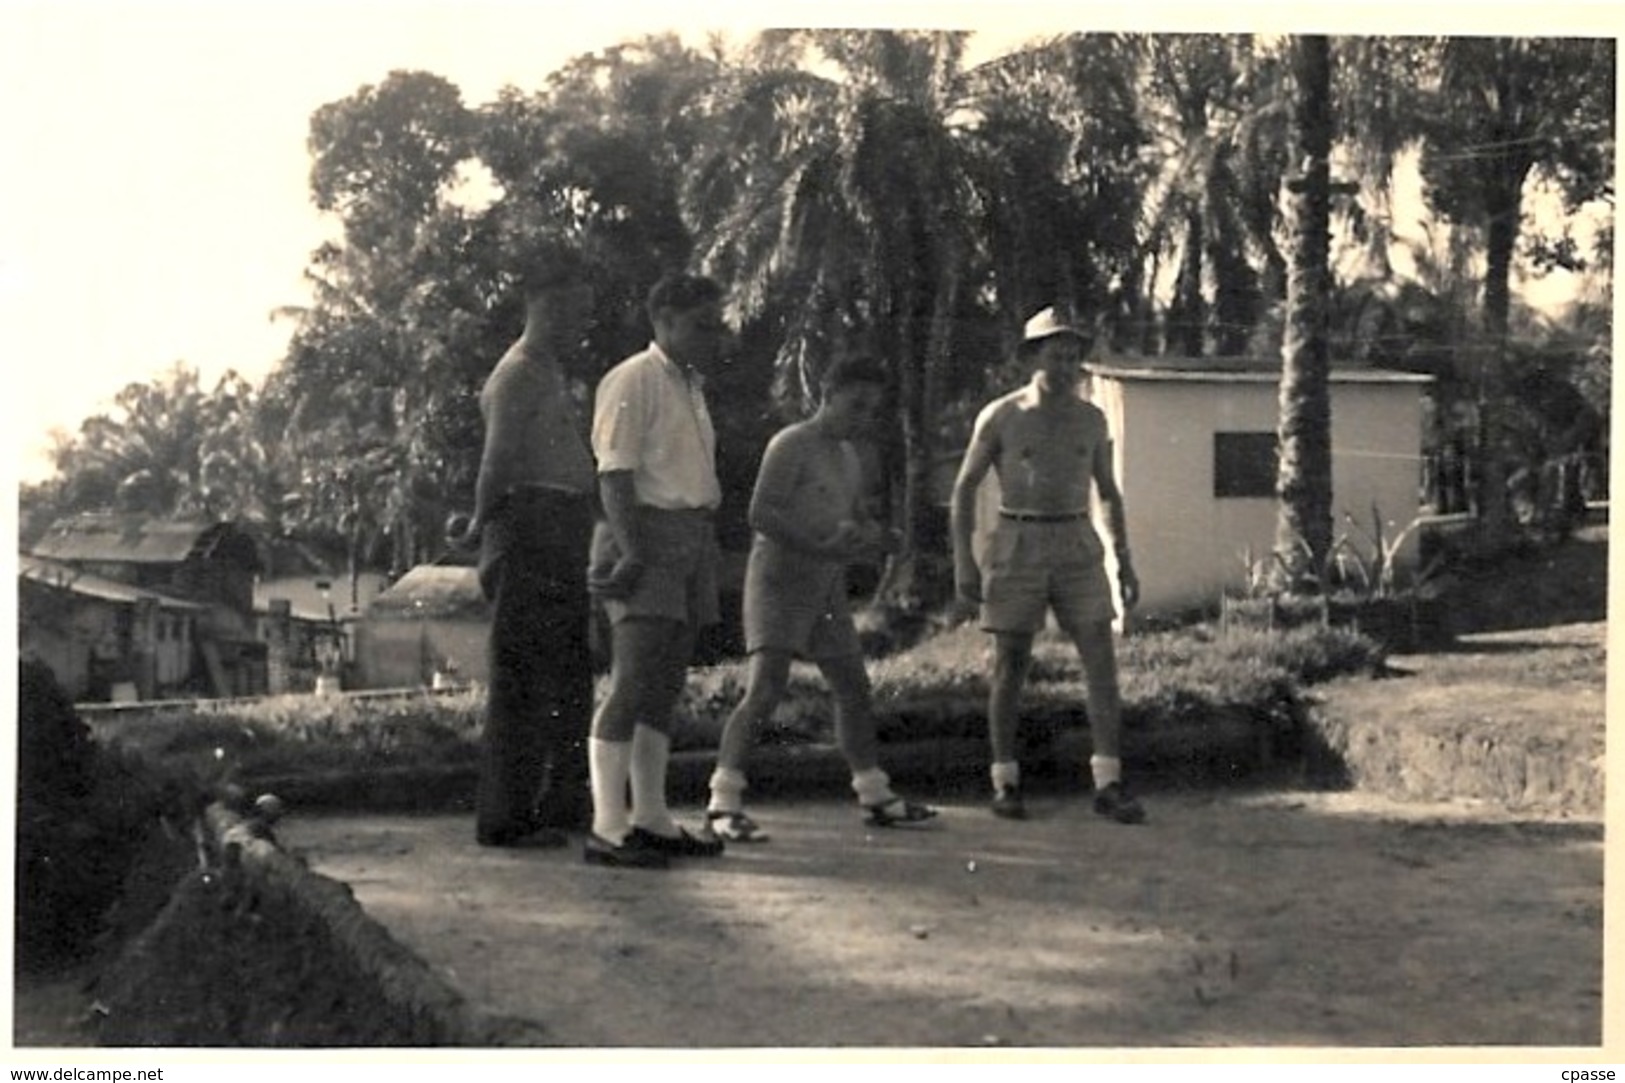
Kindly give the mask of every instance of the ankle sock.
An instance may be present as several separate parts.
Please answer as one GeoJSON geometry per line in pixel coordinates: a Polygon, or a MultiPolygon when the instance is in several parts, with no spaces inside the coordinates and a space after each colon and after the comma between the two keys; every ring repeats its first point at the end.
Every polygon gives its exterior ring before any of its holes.
{"type": "Polygon", "coordinates": [[[670,737],[647,725],[639,724],[635,729],[631,745],[630,777],[632,796],[632,825],[666,837],[676,837],[679,831],[667,804],[666,786],[670,749],[670,737]]]}
{"type": "Polygon", "coordinates": [[[881,805],[896,799],[897,795],[891,789],[889,775],[879,767],[853,772],[852,787],[862,805],[869,807],[881,805]]]}
{"type": "Polygon", "coordinates": [[[617,844],[623,841],[630,828],[627,792],[632,751],[630,742],[606,740],[594,737],[589,739],[589,768],[593,807],[592,831],[602,839],[617,844]]]}
{"type": "Polygon", "coordinates": [[[1095,756],[1090,757],[1090,770],[1095,789],[1100,790],[1107,786],[1121,781],[1121,761],[1119,757],[1095,756]]]}
{"type": "Polygon", "coordinates": [[[1020,784],[1020,769],[1018,761],[997,761],[992,764],[990,772],[992,784],[995,792],[1007,789],[1018,789],[1020,784]]]}
{"type": "Polygon", "coordinates": [[[711,812],[739,812],[743,810],[742,796],[747,786],[747,780],[743,772],[737,769],[718,766],[713,772],[709,781],[710,797],[707,809],[711,812]]]}

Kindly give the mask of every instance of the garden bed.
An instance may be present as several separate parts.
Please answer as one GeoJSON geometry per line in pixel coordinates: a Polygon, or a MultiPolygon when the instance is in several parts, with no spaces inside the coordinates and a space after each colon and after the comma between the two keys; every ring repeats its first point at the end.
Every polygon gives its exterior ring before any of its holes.
{"type": "MultiPolygon", "coordinates": [[[[146,714],[130,709],[93,720],[97,740],[130,749],[191,776],[206,790],[274,791],[293,804],[399,809],[459,807],[470,799],[478,767],[483,691],[476,687],[457,691],[372,695],[282,696],[256,702],[198,703],[185,712],[168,706],[146,714]]],[[[1127,636],[1119,646],[1124,708],[1124,754],[1133,769],[1201,776],[1239,776],[1297,753],[1304,735],[1298,688],[1341,675],[1371,675],[1382,667],[1382,649],[1348,629],[1313,626],[1271,631],[1205,626],[1127,636]]],[[[912,771],[951,773],[985,768],[988,639],[963,625],[871,665],[875,712],[884,758],[900,778],[912,771]]],[[[1040,772],[1080,765],[1088,759],[1088,722],[1082,673],[1071,645],[1054,632],[1040,635],[1023,704],[1021,759],[1040,772]]],[[[816,786],[835,768],[823,765],[835,752],[829,697],[813,668],[799,665],[792,670],[789,695],[759,733],[752,776],[793,788],[798,769],[816,786]]],[[[745,665],[737,663],[695,669],[680,702],[673,734],[673,796],[688,792],[688,773],[707,773],[727,714],[744,693],[745,665]]]]}

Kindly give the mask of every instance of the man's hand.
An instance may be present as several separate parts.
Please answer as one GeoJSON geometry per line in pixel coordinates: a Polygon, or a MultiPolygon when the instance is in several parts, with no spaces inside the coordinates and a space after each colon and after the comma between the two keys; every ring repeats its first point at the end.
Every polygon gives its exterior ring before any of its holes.
{"type": "Polygon", "coordinates": [[[621,601],[633,593],[644,571],[644,562],[636,556],[623,555],[610,567],[597,566],[588,570],[588,591],[604,599],[621,601]]]}
{"type": "Polygon", "coordinates": [[[470,554],[478,548],[483,529],[481,517],[458,512],[449,516],[444,525],[444,540],[451,551],[461,554],[470,554]]]}
{"type": "Polygon", "coordinates": [[[956,599],[961,606],[974,608],[980,606],[982,599],[982,584],[979,569],[973,565],[955,567],[955,583],[956,599]]]}
{"type": "Polygon", "coordinates": [[[1140,597],[1140,584],[1134,569],[1125,559],[1119,564],[1118,577],[1121,597],[1125,609],[1133,609],[1137,604],[1140,597]]]}

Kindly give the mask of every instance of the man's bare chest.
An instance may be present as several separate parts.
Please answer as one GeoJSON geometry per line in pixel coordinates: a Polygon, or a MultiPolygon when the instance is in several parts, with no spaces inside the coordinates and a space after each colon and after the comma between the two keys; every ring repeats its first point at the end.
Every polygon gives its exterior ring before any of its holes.
{"type": "Polygon", "coordinates": [[[1035,409],[1014,412],[1006,417],[999,441],[999,458],[1002,465],[1024,465],[1036,468],[1049,467],[1062,472],[1089,466],[1105,437],[1105,430],[1088,413],[1071,411],[1050,413],[1035,409]]]}

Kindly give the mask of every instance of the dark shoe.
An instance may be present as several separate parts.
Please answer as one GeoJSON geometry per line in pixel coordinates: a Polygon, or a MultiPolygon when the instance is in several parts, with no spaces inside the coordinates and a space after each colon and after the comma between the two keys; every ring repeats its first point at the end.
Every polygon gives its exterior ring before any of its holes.
{"type": "Polygon", "coordinates": [[[715,857],[724,854],[725,844],[720,837],[712,836],[708,838],[697,837],[680,827],[677,837],[663,836],[640,827],[634,827],[628,836],[625,845],[648,850],[670,857],[715,857]]]}
{"type": "Polygon", "coordinates": [[[476,840],[481,847],[518,849],[556,849],[568,845],[568,838],[562,831],[536,826],[496,831],[477,831],[476,840]]]}
{"type": "Polygon", "coordinates": [[[863,806],[865,814],[865,822],[872,826],[881,827],[892,827],[906,825],[916,825],[933,819],[938,815],[938,811],[932,807],[911,802],[901,797],[895,797],[881,804],[863,806]]]}
{"type": "Polygon", "coordinates": [[[1018,820],[1025,819],[1027,814],[1020,790],[1016,787],[1004,787],[996,790],[995,795],[991,803],[991,809],[994,815],[1002,818],[1018,820]]]}
{"type": "Polygon", "coordinates": [[[1097,791],[1094,800],[1094,812],[1121,824],[1136,824],[1144,822],[1146,815],[1144,809],[1137,800],[1127,793],[1121,783],[1112,783],[1097,791]]]}
{"type": "Polygon", "coordinates": [[[583,845],[583,857],[586,864],[617,868],[632,868],[663,869],[668,867],[668,859],[664,853],[634,845],[630,836],[627,841],[619,845],[612,843],[593,833],[589,833],[583,845]]]}

